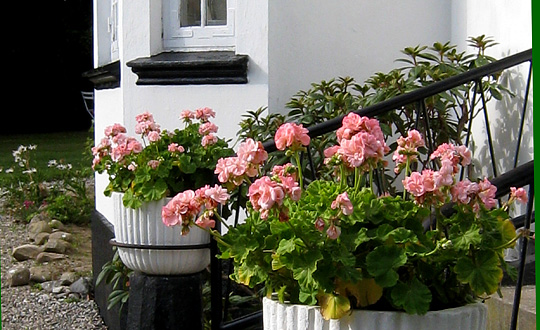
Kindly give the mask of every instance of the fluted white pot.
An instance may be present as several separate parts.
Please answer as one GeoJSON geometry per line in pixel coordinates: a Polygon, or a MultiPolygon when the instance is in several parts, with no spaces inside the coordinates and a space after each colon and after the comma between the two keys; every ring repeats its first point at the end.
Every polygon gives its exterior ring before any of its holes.
{"type": "Polygon", "coordinates": [[[173,250],[157,249],[151,249],[151,246],[172,246],[203,245],[210,243],[210,234],[206,231],[194,226],[190,230],[189,234],[182,236],[181,231],[181,226],[168,227],[163,224],[161,216],[162,207],[168,202],[170,198],[144,203],[139,209],[126,208],[122,201],[123,193],[113,193],[115,242],[119,243],[118,247],[119,255],[122,261],[128,268],[150,275],[179,275],[196,273],[206,268],[210,262],[210,252],[208,248],[198,249],[177,249],[173,250]],[[143,245],[146,248],[121,247],[125,245],[143,245]]]}
{"type": "Polygon", "coordinates": [[[429,312],[424,315],[412,315],[402,312],[393,312],[358,310],[353,310],[351,314],[335,320],[324,320],[317,306],[310,306],[290,304],[284,304],[272,299],[263,298],[263,318],[264,330],[390,330],[468,330],[485,330],[487,323],[487,305],[480,303],[471,304],[461,307],[429,312]]]}

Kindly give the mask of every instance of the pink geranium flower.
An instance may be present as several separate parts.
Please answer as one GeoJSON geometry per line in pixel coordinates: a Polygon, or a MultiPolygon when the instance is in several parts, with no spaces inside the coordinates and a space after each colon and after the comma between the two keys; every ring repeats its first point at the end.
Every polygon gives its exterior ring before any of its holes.
{"type": "Polygon", "coordinates": [[[106,127],[104,132],[106,137],[113,137],[119,134],[120,133],[126,133],[127,131],[125,127],[120,124],[116,123],[111,126],[106,127]]]}
{"type": "Polygon", "coordinates": [[[159,166],[160,162],[161,161],[155,160],[149,160],[147,164],[150,168],[155,169],[159,166]]]}
{"type": "Polygon", "coordinates": [[[215,117],[215,112],[211,109],[207,107],[202,108],[196,109],[195,114],[195,118],[196,118],[204,122],[208,121],[211,118],[215,117]]]}
{"type": "Polygon", "coordinates": [[[418,148],[425,146],[425,143],[420,133],[416,130],[409,130],[407,137],[402,137],[398,138],[397,142],[398,146],[393,155],[392,160],[397,164],[393,172],[398,173],[406,166],[407,162],[411,163],[417,160],[418,152],[418,148]]]}
{"type": "Polygon", "coordinates": [[[176,152],[181,153],[185,151],[184,147],[179,145],[176,143],[172,143],[168,145],[168,151],[173,153],[176,152]]]}
{"type": "Polygon", "coordinates": [[[212,145],[216,143],[217,143],[217,137],[213,134],[209,134],[204,136],[203,135],[201,143],[203,147],[208,147],[206,146],[212,145]]]}
{"type": "Polygon", "coordinates": [[[260,165],[264,163],[268,158],[268,153],[264,149],[262,144],[260,141],[256,141],[248,137],[245,141],[240,144],[237,153],[238,157],[243,159],[246,161],[255,165],[260,165]]]}
{"type": "Polygon", "coordinates": [[[165,225],[169,226],[178,225],[176,224],[188,225],[201,210],[201,205],[195,198],[195,192],[192,190],[186,190],[186,191],[179,193],[170,200],[162,209],[162,220],[165,225]]]}
{"type": "Polygon", "coordinates": [[[304,128],[300,123],[300,125],[293,123],[285,123],[279,127],[276,133],[274,138],[277,149],[281,150],[285,150],[286,148],[290,148],[293,150],[298,150],[301,146],[305,146],[309,145],[310,141],[310,137],[308,135],[308,130],[304,128]]]}
{"type": "Polygon", "coordinates": [[[180,118],[184,120],[185,121],[187,121],[191,119],[195,119],[195,113],[189,110],[183,110],[180,115],[180,118]]]}
{"type": "Polygon", "coordinates": [[[526,204],[528,201],[528,196],[526,190],[523,188],[510,187],[511,193],[511,198],[512,198],[524,204],[526,204]]]}
{"type": "Polygon", "coordinates": [[[328,228],[326,232],[328,238],[335,240],[339,237],[341,233],[341,229],[337,226],[336,226],[332,223],[328,228]]]}
{"type": "Polygon", "coordinates": [[[492,185],[490,181],[486,178],[484,180],[478,183],[479,189],[478,196],[484,205],[488,210],[496,206],[497,205],[497,201],[495,198],[496,193],[497,189],[496,186],[492,185]]]}
{"type": "Polygon", "coordinates": [[[215,220],[211,217],[213,216],[213,212],[209,211],[210,212],[204,212],[200,217],[199,216],[195,222],[195,224],[203,228],[214,228],[215,226],[215,220]]]}
{"type": "Polygon", "coordinates": [[[209,122],[205,122],[199,126],[199,133],[202,135],[206,135],[212,133],[217,133],[218,129],[217,125],[216,125],[213,123],[209,122]]]}
{"type": "MultiPolygon", "coordinates": [[[[265,176],[261,178],[256,180],[249,188],[248,195],[253,208],[257,211],[261,210],[265,211],[269,211],[274,205],[281,205],[285,196],[285,193],[283,189],[276,181],[272,181],[269,177],[265,176]]],[[[260,216],[264,218],[262,213],[260,216]]]]}
{"type": "Polygon", "coordinates": [[[225,205],[228,200],[229,200],[230,196],[227,192],[227,190],[216,184],[214,187],[205,186],[203,192],[204,190],[204,195],[206,198],[211,200],[217,204],[225,205]]]}
{"type": "Polygon", "coordinates": [[[340,208],[343,214],[345,215],[349,215],[353,213],[354,209],[352,204],[348,196],[347,192],[338,195],[331,205],[331,208],[334,209],[340,208]]]}

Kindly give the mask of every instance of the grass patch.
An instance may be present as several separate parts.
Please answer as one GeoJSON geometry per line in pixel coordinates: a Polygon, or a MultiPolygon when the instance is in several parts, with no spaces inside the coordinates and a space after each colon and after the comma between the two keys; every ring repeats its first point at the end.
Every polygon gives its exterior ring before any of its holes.
{"type": "Polygon", "coordinates": [[[93,133],[89,131],[75,131],[73,132],[63,132],[8,135],[4,135],[0,136],[0,166],[3,170],[0,173],[0,183],[6,182],[9,178],[7,176],[11,176],[11,182],[14,174],[6,174],[5,170],[11,168],[15,168],[19,166],[14,162],[13,153],[20,145],[36,145],[37,147],[32,153],[32,164],[40,173],[40,177],[45,180],[49,180],[54,179],[55,171],[48,168],[48,162],[51,160],[56,160],[65,164],[71,164],[74,169],[86,169],[91,167],[91,159],[88,153],[87,140],[93,138],[93,133]]]}

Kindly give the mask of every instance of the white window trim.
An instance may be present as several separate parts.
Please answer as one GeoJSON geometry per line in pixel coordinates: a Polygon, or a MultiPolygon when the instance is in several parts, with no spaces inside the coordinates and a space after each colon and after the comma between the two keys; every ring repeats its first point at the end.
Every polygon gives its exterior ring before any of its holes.
{"type": "Polygon", "coordinates": [[[111,60],[114,61],[119,59],[118,31],[118,21],[119,9],[118,0],[111,0],[111,13],[108,19],[108,29],[110,33],[111,43],[111,60]]]}
{"type": "Polygon", "coordinates": [[[171,50],[190,51],[213,50],[234,50],[236,41],[235,36],[235,12],[236,0],[227,0],[227,25],[223,26],[185,27],[180,27],[179,11],[180,5],[180,0],[163,0],[163,45],[165,49],[171,50]]]}

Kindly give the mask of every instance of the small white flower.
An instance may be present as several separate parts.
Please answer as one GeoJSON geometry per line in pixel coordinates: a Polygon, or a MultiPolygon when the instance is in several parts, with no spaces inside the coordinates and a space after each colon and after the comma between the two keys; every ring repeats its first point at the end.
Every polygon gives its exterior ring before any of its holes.
{"type": "Polygon", "coordinates": [[[21,173],[25,174],[29,174],[37,172],[38,171],[34,168],[33,168],[26,170],[21,173]]]}
{"type": "Polygon", "coordinates": [[[9,168],[5,170],[5,173],[13,173],[14,172],[13,168],[9,168]]]}
{"type": "Polygon", "coordinates": [[[29,145],[28,148],[30,150],[35,150],[37,147],[37,145],[29,145]]]}
{"type": "Polygon", "coordinates": [[[48,165],[48,167],[55,167],[57,165],[57,161],[53,159],[54,160],[49,160],[48,165]]]}

